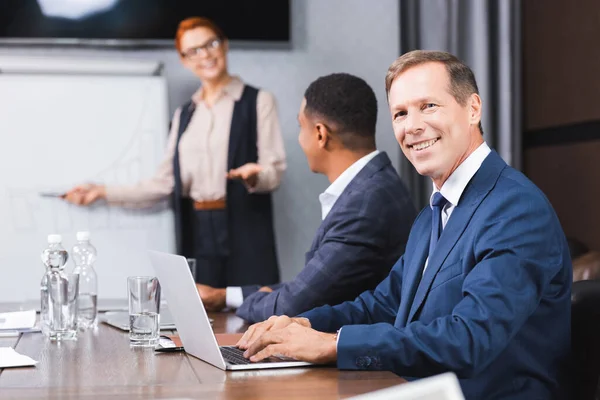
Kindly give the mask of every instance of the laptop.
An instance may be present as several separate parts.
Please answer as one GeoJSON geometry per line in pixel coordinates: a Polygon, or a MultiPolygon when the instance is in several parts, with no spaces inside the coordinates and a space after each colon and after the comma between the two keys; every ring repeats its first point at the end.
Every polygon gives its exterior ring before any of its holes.
{"type": "Polygon", "coordinates": [[[217,342],[208,317],[198,292],[186,259],[182,256],[154,251],[149,251],[149,258],[161,286],[161,290],[170,306],[170,310],[183,346],[187,353],[214,366],[223,370],[240,370],[278,368],[309,366],[314,364],[286,358],[271,357],[263,361],[254,363],[243,357],[243,351],[233,346],[219,346],[217,342]]]}
{"type": "Polygon", "coordinates": [[[466,400],[461,389],[456,375],[452,372],[445,373],[429,377],[383,389],[348,398],[347,400],[394,400],[398,399],[407,400],[466,400]]]}

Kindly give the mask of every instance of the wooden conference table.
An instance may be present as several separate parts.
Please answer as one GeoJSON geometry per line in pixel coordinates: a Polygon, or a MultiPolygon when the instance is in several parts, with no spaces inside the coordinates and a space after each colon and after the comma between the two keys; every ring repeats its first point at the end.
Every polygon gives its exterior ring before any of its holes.
{"type": "MultiPolygon", "coordinates": [[[[143,399],[150,398],[175,399],[283,399],[287,400],[306,398],[331,399],[345,398],[406,382],[391,372],[340,371],[333,367],[317,367],[225,372],[185,353],[155,353],[150,349],[135,349],[129,347],[128,334],[100,322],[96,330],[81,333],[77,341],[57,343],[50,342],[39,333],[23,334],[19,337],[0,338],[0,346],[11,346],[19,352],[39,361],[36,367],[15,368],[0,370],[0,399],[48,399],[77,398],[143,399]]],[[[242,332],[248,327],[232,313],[213,313],[209,316],[215,320],[213,325],[215,333],[229,333],[242,332]]],[[[0,311],[9,311],[6,306],[0,305],[0,311]]]]}

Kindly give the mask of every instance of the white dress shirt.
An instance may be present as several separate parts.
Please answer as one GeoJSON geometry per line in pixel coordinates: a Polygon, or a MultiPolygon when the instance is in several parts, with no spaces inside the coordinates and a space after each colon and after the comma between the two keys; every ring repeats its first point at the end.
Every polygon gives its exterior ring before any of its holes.
{"type": "MultiPolygon", "coordinates": [[[[433,191],[430,198],[430,206],[433,210],[433,197],[436,192],[440,192],[447,202],[442,209],[441,216],[442,230],[444,229],[455,207],[458,206],[460,199],[467,185],[478,170],[485,159],[491,151],[488,145],[484,142],[460,164],[454,172],[447,179],[439,191],[433,183],[433,191]]],[[[428,257],[423,270],[424,272],[428,264],[428,257]]]]}
{"type": "MultiPolygon", "coordinates": [[[[319,200],[321,204],[322,220],[324,220],[333,207],[339,197],[348,185],[365,166],[376,156],[380,153],[379,150],[375,150],[355,162],[342,173],[324,192],[319,195],[319,200]]],[[[229,308],[239,308],[243,302],[243,293],[241,287],[226,287],[226,306],[229,308]]]]}

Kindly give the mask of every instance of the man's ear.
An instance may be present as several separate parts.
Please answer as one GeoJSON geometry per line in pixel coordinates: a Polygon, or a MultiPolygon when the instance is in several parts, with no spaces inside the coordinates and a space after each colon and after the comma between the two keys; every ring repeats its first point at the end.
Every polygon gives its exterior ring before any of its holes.
{"type": "Polygon", "coordinates": [[[321,148],[326,148],[326,147],[328,143],[331,139],[331,133],[329,129],[325,124],[319,122],[315,124],[315,133],[318,145],[321,148]]]}
{"type": "Polygon", "coordinates": [[[482,109],[482,102],[480,96],[477,94],[473,93],[470,98],[469,105],[469,114],[470,124],[476,126],[480,123],[481,119],[482,109]]]}

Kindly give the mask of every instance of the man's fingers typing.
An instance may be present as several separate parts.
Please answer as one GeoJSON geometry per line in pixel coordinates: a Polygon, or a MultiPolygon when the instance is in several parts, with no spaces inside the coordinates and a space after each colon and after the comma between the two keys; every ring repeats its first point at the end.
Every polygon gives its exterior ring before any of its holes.
{"type": "Polygon", "coordinates": [[[265,332],[273,328],[277,322],[281,317],[275,316],[271,316],[270,318],[263,322],[252,325],[247,331],[242,338],[238,343],[238,347],[245,350],[257,339],[265,332]]]}
{"type": "Polygon", "coordinates": [[[247,338],[242,349],[247,349],[258,339],[266,332],[268,331],[268,328],[263,323],[261,324],[256,326],[255,328],[247,338]]]}
{"type": "Polygon", "coordinates": [[[236,345],[238,347],[241,349],[247,349],[249,344],[251,342],[258,325],[262,324],[265,322],[258,324],[251,325],[236,345]]]}
{"type": "Polygon", "coordinates": [[[285,356],[287,351],[286,346],[282,344],[270,344],[249,358],[253,362],[257,362],[273,356],[281,356],[281,355],[285,356]]]}
{"type": "Polygon", "coordinates": [[[271,332],[266,332],[255,340],[248,348],[244,353],[245,358],[249,358],[254,355],[261,351],[270,344],[279,343],[281,342],[279,335],[275,335],[271,332]]]}

